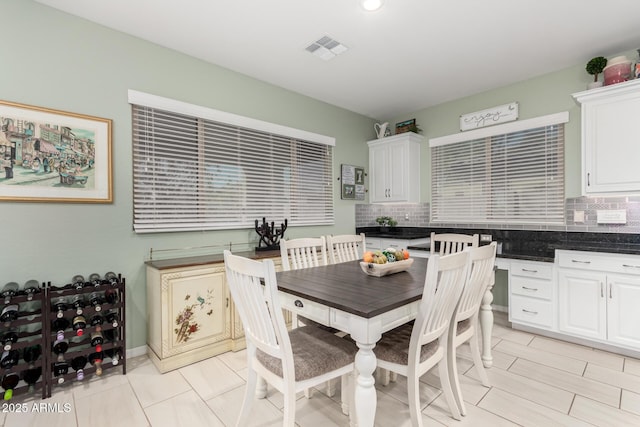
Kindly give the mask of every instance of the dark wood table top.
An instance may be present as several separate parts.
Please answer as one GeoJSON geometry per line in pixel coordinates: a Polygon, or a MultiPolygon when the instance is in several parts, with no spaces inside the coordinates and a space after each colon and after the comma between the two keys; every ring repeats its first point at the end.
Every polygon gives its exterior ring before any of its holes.
{"type": "Polygon", "coordinates": [[[369,276],[361,270],[359,261],[355,261],[331,265],[276,273],[277,281],[279,290],[334,308],[366,318],[371,318],[420,299],[423,291],[425,281],[428,258],[414,258],[414,262],[408,270],[382,277],[369,276]]]}

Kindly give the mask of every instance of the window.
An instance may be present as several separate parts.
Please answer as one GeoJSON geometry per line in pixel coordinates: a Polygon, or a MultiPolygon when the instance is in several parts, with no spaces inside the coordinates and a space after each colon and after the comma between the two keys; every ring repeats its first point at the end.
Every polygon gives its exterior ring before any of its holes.
{"type": "Polygon", "coordinates": [[[564,125],[568,120],[568,112],[486,128],[430,140],[432,181],[431,220],[435,222],[462,223],[539,224],[564,224],[564,125]]]}
{"type": "Polygon", "coordinates": [[[333,224],[332,154],[333,138],[136,92],[130,90],[129,99],[133,106],[133,163],[134,228],[137,233],[151,232],[253,228],[257,219],[261,224],[263,217],[278,224],[287,219],[290,226],[333,224]]]}

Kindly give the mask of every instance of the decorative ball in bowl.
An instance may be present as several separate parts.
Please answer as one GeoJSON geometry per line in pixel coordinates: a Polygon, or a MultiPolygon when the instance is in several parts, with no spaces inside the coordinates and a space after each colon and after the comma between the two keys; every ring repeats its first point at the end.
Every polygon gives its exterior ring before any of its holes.
{"type": "Polygon", "coordinates": [[[360,263],[361,269],[367,274],[373,276],[380,277],[399,272],[406,271],[413,263],[413,259],[409,257],[408,251],[401,249],[397,250],[392,248],[388,248],[383,251],[369,252],[364,254],[363,259],[360,263]]]}

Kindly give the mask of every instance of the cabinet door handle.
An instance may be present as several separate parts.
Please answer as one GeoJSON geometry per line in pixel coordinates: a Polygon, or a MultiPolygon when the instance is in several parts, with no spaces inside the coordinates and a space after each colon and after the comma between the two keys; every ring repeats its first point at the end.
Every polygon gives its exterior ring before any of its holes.
{"type": "Polygon", "coordinates": [[[539,272],[536,270],[534,270],[522,268],[521,270],[524,272],[535,273],[539,272]]]}
{"type": "Polygon", "coordinates": [[[587,173],[587,186],[590,186],[590,173],[587,173]]]}
{"type": "Polygon", "coordinates": [[[532,311],[524,309],[521,310],[526,313],[533,314],[537,315],[539,313],[536,311],[532,311]]]}
{"type": "Polygon", "coordinates": [[[612,284],[610,283],[608,284],[609,288],[609,298],[612,299],[612,284]]]}
{"type": "Polygon", "coordinates": [[[600,283],[601,297],[604,297],[603,283],[601,281],[600,283]]]}
{"type": "Polygon", "coordinates": [[[524,289],[534,291],[538,291],[538,288],[532,288],[524,286],[521,287],[524,289]]]}
{"type": "Polygon", "coordinates": [[[622,264],[623,267],[632,268],[640,268],[640,265],[636,265],[622,264]]]}
{"type": "Polygon", "coordinates": [[[228,309],[229,305],[229,299],[227,296],[226,301],[226,306],[228,309]]]}
{"type": "Polygon", "coordinates": [[[572,259],[571,261],[572,263],[589,264],[591,263],[591,261],[587,261],[579,260],[572,259]]]}

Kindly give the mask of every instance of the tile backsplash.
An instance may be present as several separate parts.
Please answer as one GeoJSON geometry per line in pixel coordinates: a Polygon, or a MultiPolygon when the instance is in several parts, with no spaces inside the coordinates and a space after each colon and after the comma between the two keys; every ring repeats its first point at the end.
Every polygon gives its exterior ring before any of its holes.
{"type": "Polygon", "coordinates": [[[375,219],[380,216],[389,216],[396,220],[399,227],[438,227],[469,228],[485,227],[496,229],[548,230],[557,231],[635,233],[640,233],[640,196],[616,196],[612,197],[580,197],[566,199],[565,208],[565,225],[523,225],[511,224],[505,225],[480,223],[476,224],[429,223],[429,203],[409,204],[355,204],[355,222],[357,227],[377,226],[375,219]],[[626,210],[627,218],[626,224],[597,224],[597,210],[626,210]],[[573,219],[581,220],[580,213],[584,213],[584,222],[577,222],[573,219]]]}

